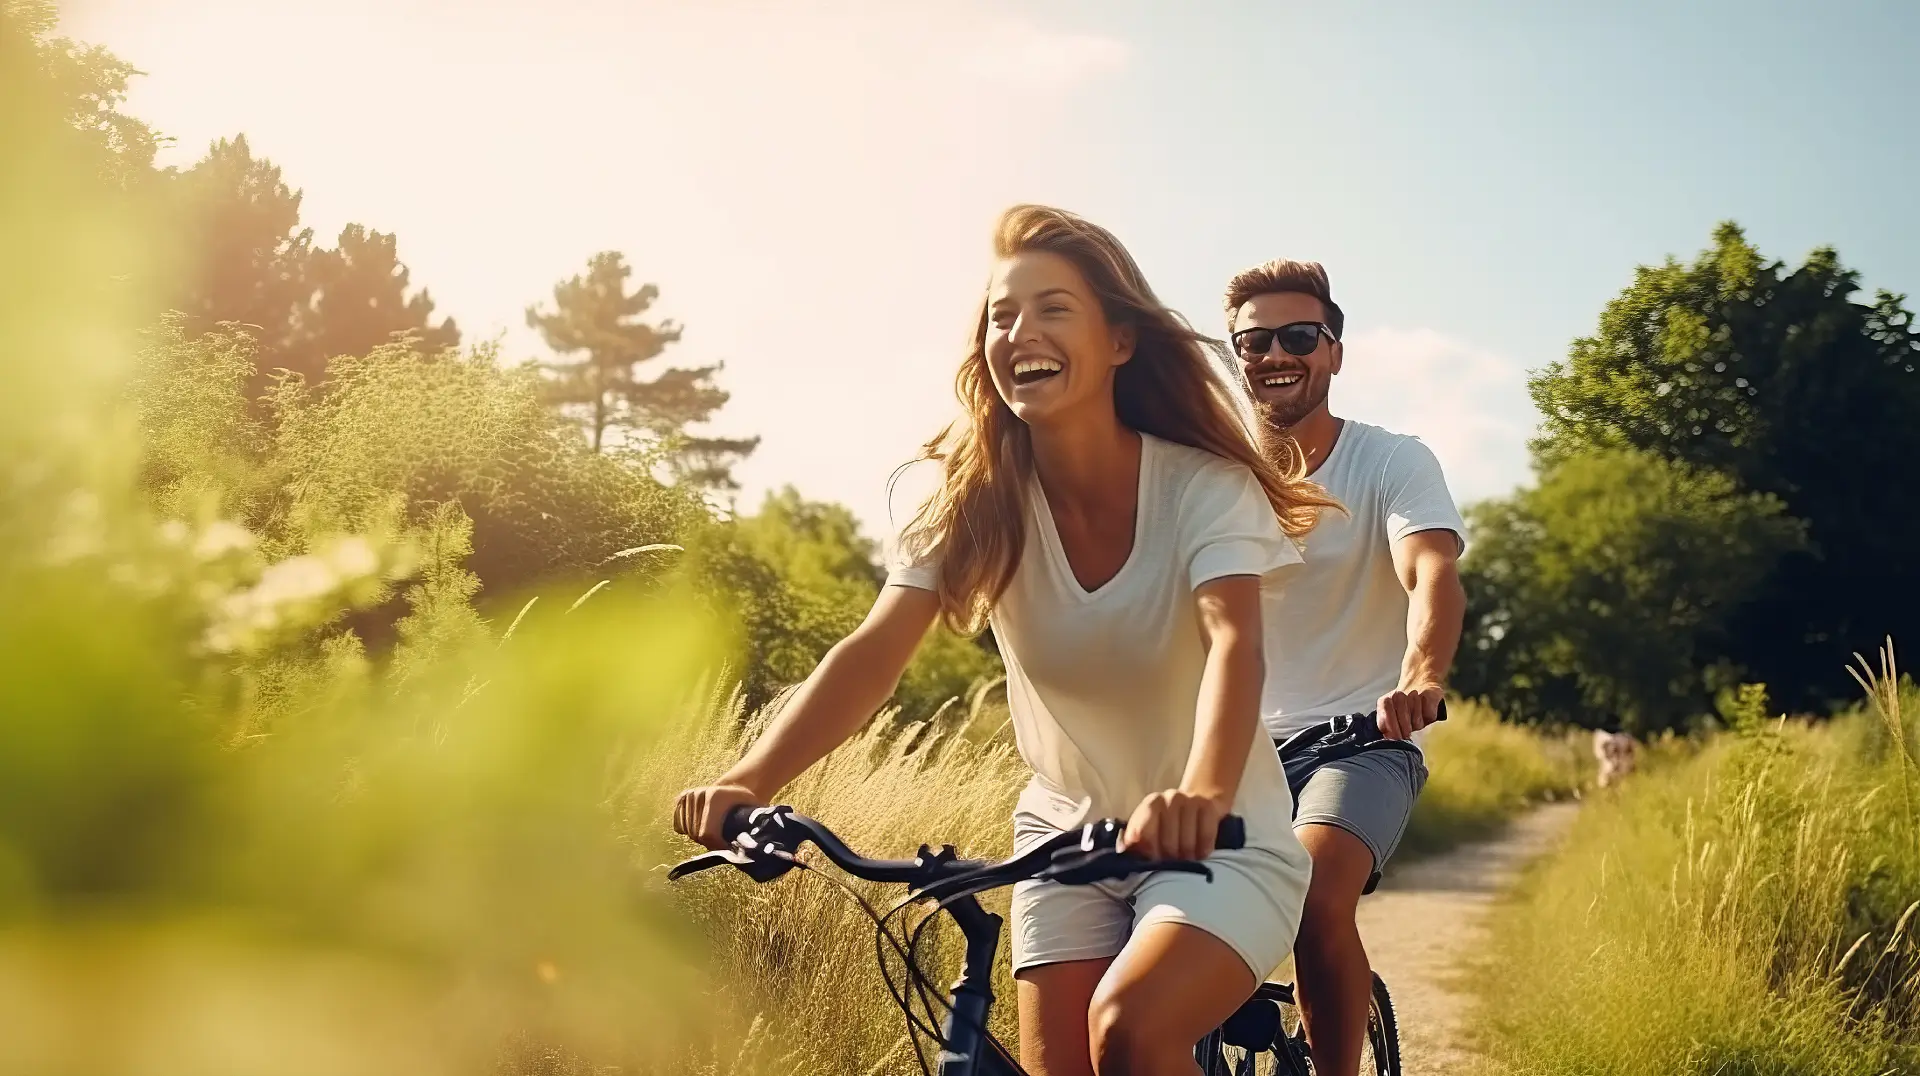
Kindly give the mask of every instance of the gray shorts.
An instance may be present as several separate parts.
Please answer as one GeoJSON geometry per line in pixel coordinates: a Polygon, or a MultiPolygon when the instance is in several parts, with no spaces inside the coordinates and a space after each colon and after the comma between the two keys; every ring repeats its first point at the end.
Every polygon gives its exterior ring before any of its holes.
{"type": "Polygon", "coordinates": [[[1412,750],[1376,749],[1321,765],[1311,771],[1297,798],[1294,827],[1312,824],[1333,825],[1357,836],[1372,852],[1376,877],[1400,843],[1416,800],[1428,777],[1422,756],[1412,750]]]}

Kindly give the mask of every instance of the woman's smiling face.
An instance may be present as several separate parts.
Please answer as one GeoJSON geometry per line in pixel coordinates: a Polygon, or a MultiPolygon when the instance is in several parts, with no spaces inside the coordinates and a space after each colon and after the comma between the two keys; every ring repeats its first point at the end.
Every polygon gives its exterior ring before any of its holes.
{"type": "Polygon", "coordinates": [[[1097,296],[1071,259],[1050,252],[1030,250],[997,262],[987,297],[985,352],[991,378],[999,394],[1016,416],[1031,425],[1056,422],[1095,402],[1111,408],[1114,372],[1133,355],[1134,335],[1130,327],[1111,325],[1097,296]]]}

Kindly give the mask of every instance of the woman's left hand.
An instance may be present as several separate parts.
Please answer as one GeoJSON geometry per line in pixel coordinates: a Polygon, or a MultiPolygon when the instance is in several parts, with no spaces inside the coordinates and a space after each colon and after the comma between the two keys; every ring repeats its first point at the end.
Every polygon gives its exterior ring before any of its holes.
{"type": "Polygon", "coordinates": [[[1201,860],[1213,851],[1220,821],[1228,812],[1229,805],[1218,798],[1173,789],[1152,794],[1145,798],[1132,815],[1119,844],[1120,850],[1131,852],[1149,860],[1201,860]]]}

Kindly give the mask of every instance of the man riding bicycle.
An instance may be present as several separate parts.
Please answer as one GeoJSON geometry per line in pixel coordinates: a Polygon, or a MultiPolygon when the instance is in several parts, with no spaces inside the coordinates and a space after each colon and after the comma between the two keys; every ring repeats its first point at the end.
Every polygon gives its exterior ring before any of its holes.
{"type": "Polygon", "coordinates": [[[1436,458],[1418,439],[1331,415],[1328,404],[1329,383],[1342,367],[1344,318],[1319,263],[1273,261],[1238,274],[1228,285],[1225,302],[1232,342],[1254,401],[1277,446],[1298,445],[1310,477],[1347,508],[1347,514],[1325,513],[1304,544],[1305,567],[1265,597],[1266,677],[1261,711],[1275,742],[1339,715],[1378,709],[1381,734],[1407,749],[1366,751],[1288,772],[1296,793],[1295,831],[1314,862],[1295,952],[1296,986],[1319,1076],[1355,1076],[1367,1027],[1372,971],[1355,922],[1358,899],[1371,888],[1401,838],[1426,775],[1416,735],[1439,717],[1443,684],[1461,634],[1466,599],[1456,570],[1466,531],[1436,458]]]}

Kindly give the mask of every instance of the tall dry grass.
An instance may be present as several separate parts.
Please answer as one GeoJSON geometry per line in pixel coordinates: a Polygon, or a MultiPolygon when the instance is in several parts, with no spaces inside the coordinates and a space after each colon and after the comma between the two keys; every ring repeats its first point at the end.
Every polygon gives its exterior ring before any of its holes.
{"type": "Polygon", "coordinates": [[[1448,721],[1430,728],[1422,745],[1429,775],[1400,846],[1402,855],[1431,854],[1493,833],[1504,823],[1538,803],[1571,797],[1592,780],[1595,766],[1584,730],[1544,731],[1503,722],[1494,711],[1476,703],[1451,700],[1448,721]]]}
{"type": "Polygon", "coordinates": [[[1910,804],[1916,772],[1906,720],[1917,700],[1912,684],[1898,685],[1889,655],[1866,681],[1873,704],[1823,725],[1782,720],[1718,741],[1683,762],[1640,777],[1616,795],[1590,802],[1563,849],[1533,872],[1495,922],[1495,943],[1485,955],[1479,1026],[1500,1072],[1610,1076],[1659,1072],[1876,1076],[1920,1071],[1920,824],[1910,804]]]}
{"type": "MultiPolygon", "coordinates": [[[[876,964],[873,925],[856,902],[825,879],[797,872],[763,887],[732,871],[714,871],[677,883],[675,897],[707,939],[716,981],[725,984],[707,1000],[711,1011],[722,1016],[721,1027],[674,1062],[671,1072],[720,1073],[743,1067],[770,1073],[917,1073],[901,1015],[888,997],[876,964]]],[[[933,721],[899,725],[885,715],[784,791],[779,799],[825,822],[863,854],[878,857],[911,856],[921,843],[953,843],[964,857],[995,858],[1010,854],[1012,805],[1029,772],[1008,743],[990,734],[967,736],[966,712],[951,707],[933,721]]],[[[779,703],[745,721],[737,699],[721,697],[703,714],[694,715],[666,749],[652,754],[631,771],[624,800],[634,833],[647,843],[672,841],[667,825],[670,800],[687,782],[720,774],[757,735],[779,703]]],[[[1011,1047],[1016,1032],[1005,944],[995,978],[995,1030],[1011,1047]]],[[[936,982],[949,982],[958,969],[958,945],[945,944],[929,950],[936,982]]],[[[905,894],[900,888],[861,884],[824,867],[882,910],[905,894]]],[[[1008,894],[1003,890],[982,898],[988,909],[1005,915],[1008,894]]]]}

